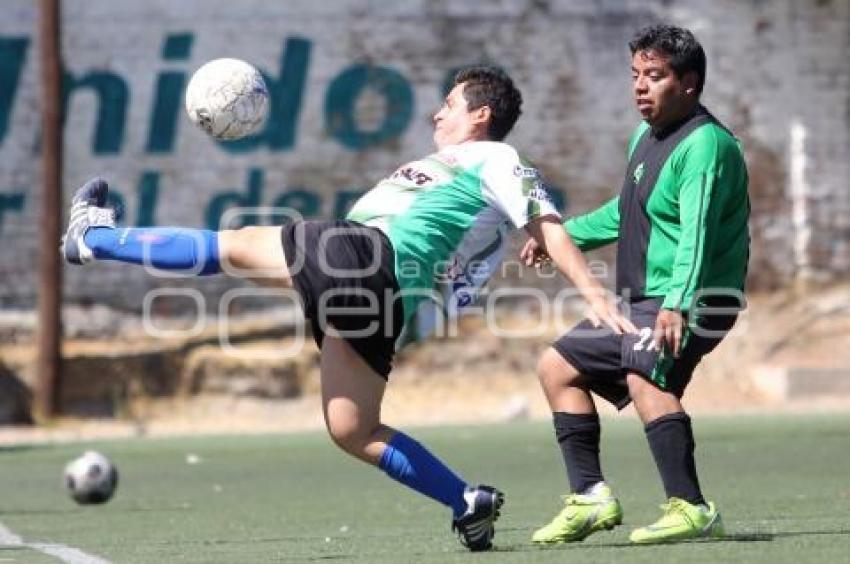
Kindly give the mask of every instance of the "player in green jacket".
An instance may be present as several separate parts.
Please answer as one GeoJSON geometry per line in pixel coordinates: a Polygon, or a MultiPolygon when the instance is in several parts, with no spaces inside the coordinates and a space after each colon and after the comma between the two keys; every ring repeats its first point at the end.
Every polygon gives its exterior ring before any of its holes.
{"type": "MultiPolygon", "coordinates": [[[[668,498],[660,521],[632,532],[631,542],[647,543],[724,535],[718,509],[703,497],[697,477],[691,422],[680,401],[696,365],[730,330],[743,304],[743,291],[749,253],[747,171],[739,141],[699,103],[705,77],[705,52],[689,30],[660,24],[640,31],[630,43],[635,102],[644,120],[631,136],[628,165],[620,194],[596,210],[567,221],[564,226],[582,251],[617,242],[617,291],[639,333],[621,335],[596,329],[586,320],[555,342],[542,356],[537,370],[551,409],[572,492],[566,497],[565,507],[549,524],[533,533],[534,543],[576,542],[597,531],[612,528],[622,522],[622,507],[602,475],[599,459],[600,424],[590,391],[622,408],[633,400],[642,422],[668,498]]],[[[521,253],[529,264],[542,258],[538,247],[532,240],[521,253]]]]}

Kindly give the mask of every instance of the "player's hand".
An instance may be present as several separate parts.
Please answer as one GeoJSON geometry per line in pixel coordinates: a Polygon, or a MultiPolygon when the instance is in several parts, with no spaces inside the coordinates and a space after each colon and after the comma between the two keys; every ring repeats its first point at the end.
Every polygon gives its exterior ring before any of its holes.
{"type": "Polygon", "coordinates": [[[519,256],[526,266],[533,266],[536,268],[540,268],[545,265],[550,264],[552,261],[548,254],[544,251],[539,243],[533,238],[529,238],[521,250],[519,256]]]}
{"type": "Polygon", "coordinates": [[[590,301],[590,308],[587,314],[588,318],[595,327],[599,327],[603,323],[619,335],[626,333],[638,333],[638,329],[628,318],[621,314],[615,301],[604,297],[599,297],[590,301]]]}
{"type": "Polygon", "coordinates": [[[674,310],[662,309],[657,317],[653,337],[653,341],[656,348],[661,351],[672,351],[674,359],[679,357],[683,332],[684,322],[684,318],[680,312],[674,310]]]}

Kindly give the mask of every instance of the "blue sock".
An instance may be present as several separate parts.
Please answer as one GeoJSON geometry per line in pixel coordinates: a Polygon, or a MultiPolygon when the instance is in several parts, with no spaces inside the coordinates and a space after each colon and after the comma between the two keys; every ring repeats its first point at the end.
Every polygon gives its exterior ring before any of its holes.
{"type": "Polygon", "coordinates": [[[392,478],[416,491],[452,508],[456,517],[464,513],[467,507],[463,495],[467,484],[419,443],[401,432],[396,432],[386,447],[379,462],[379,468],[385,472],[392,478]]]}
{"type": "Polygon", "coordinates": [[[102,260],[113,260],[142,265],[149,265],[162,270],[186,271],[200,276],[220,273],[218,238],[217,233],[212,231],[187,228],[157,227],[145,228],[125,228],[95,227],[88,230],[84,237],[85,244],[92,249],[95,258],[102,260]]]}

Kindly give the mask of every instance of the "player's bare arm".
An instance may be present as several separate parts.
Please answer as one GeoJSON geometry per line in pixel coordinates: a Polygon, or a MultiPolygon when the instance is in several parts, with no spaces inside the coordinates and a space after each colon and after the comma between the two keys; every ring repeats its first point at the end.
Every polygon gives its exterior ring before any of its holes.
{"type": "Polygon", "coordinates": [[[618,334],[638,332],[636,327],[618,311],[616,301],[610,298],[609,293],[591,274],[585,258],[573,243],[564,229],[558,217],[554,215],[546,215],[533,220],[525,227],[528,233],[545,251],[562,273],[572,281],[590,306],[588,316],[597,327],[602,322],[618,334]]]}

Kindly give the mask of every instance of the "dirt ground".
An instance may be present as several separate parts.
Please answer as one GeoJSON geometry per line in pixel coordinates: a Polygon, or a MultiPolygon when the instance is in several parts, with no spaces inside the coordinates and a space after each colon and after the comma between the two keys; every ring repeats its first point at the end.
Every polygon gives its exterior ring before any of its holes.
{"type": "MultiPolygon", "coordinates": [[[[285,400],[215,395],[206,395],[180,400],[158,400],[139,408],[131,418],[61,418],[42,426],[0,426],[0,446],[135,437],[158,437],[205,434],[280,433],[315,430],[323,427],[320,399],[317,395],[285,400]]],[[[518,420],[547,420],[551,414],[532,374],[522,375],[489,375],[463,379],[456,375],[430,379],[426,382],[394,382],[388,387],[383,410],[384,421],[394,426],[407,427],[452,424],[480,424],[518,420]]],[[[725,414],[795,412],[850,412],[850,397],[822,398],[777,402],[745,389],[718,389],[708,380],[696,379],[688,391],[684,404],[691,414],[721,416],[725,414]]],[[[631,406],[619,414],[610,405],[598,402],[601,417],[624,417],[638,420],[631,406]]]]}
{"type": "MultiPolygon", "coordinates": [[[[699,367],[685,397],[686,409],[695,414],[794,411],[850,411],[850,394],[805,393],[805,386],[800,386],[796,395],[778,396],[759,374],[790,373],[796,368],[817,369],[850,381],[850,302],[850,284],[800,293],[792,291],[752,297],[734,332],[699,367]]],[[[527,419],[549,419],[550,412],[533,373],[537,357],[558,333],[551,327],[528,339],[495,337],[479,318],[463,322],[460,338],[433,340],[407,348],[398,358],[385,397],[383,416],[388,423],[402,427],[454,423],[480,423],[527,419]]],[[[185,393],[154,399],[138,393],[117,418],[60,418],[40,426],[0,427],[0,445],[119,437],[278,432],[292,432],[323,427],[316,372],[312,359],[304,394],[286,399],[266,398],[248,394],[210,390],[200,393],[185,393]]],[[[500,326],[519,331],[536,323],[531,317],[513,314],[500,319],[500,326]]],[[[27,353],[25,344],[0,346],[0,358],[20,363],[27,353]]],[[[116,345],[102,341],[66,344],[66,350],[111,349],[116,345]]],[[[603,417],[619,416],[613,408],[598,402],[603,417]]],[[[629,407],[620,416],[637,417],[629,407]]]]}

